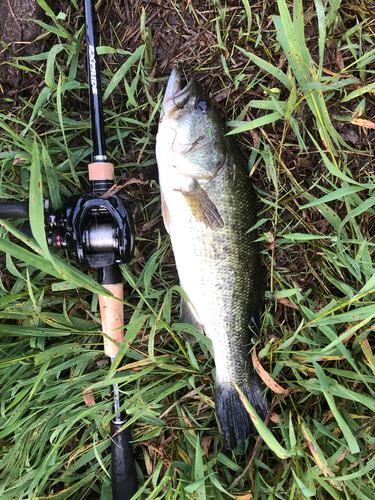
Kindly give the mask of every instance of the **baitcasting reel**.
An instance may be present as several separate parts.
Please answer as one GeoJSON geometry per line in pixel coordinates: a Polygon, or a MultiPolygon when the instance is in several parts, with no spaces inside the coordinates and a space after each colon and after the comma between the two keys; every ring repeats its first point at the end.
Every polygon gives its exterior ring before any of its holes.
{"type": "Polygon", "coordinates": [[[76,259],[79,264],[95,268],[103,268],[118,263],[126,262],[131,259],[134,248],[134,228],[132,216],[124,206],[119,196],[113,195],[106,199],[98,197],[97,191],[68,199],[63,208],[54,213],[50,213],[48,199],[45,206],[45,225],[48,245],[58,249],[65,248],[76,259]]]}
{"type": "MultiPolygon", "coordinates": [[[[93,192],[87,193],[80,196],[73,196],[66,201],[63,207],[54,213],[50,211],[48,198],[45,203],[45,226],[48,245],[57,249],[65,249],[76,259],[79,264],[96,269],[101,269],[112,265],[129,261],[133,255],[135,235],[133,219],[129,210],[125,208],[119,196],[111,195],[107,198],[102,197],[112,183],[111,181],[101,181],[100,190],[96,185],[93,192]]],[[[0,204],[0,218],[17,218],[21,217],[28,218],[28,202],[12,203],[0,204]]],[[[19,229],[32,237],[30,226],[27,221],[19,229]]]]}

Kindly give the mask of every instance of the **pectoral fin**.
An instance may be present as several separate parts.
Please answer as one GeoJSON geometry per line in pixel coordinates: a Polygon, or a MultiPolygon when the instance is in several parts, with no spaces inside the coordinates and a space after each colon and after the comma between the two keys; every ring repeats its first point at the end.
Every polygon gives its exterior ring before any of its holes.
{"type": "Polygon", "coordinates": [[[182,193],[195,218],[199,221],[204,223],[208,227],[213,229],[223,227],[224,223],[215,205],[204,190],[194,178],[190,184],[189,189],[181,189],[181,193],[182,193]]]}

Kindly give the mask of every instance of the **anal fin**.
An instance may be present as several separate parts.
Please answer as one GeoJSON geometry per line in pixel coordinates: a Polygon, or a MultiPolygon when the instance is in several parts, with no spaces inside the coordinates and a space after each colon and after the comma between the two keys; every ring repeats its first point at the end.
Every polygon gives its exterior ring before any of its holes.
{"type": "Polygon", "coordinates": [[[170,235],[171,225],[171,219],[169,209],[162,191],[161,192],[161,208],[164,224],[167,231],[170,235]]]}
{"type": "MultiPolygon", "coordinates": [[[[196,329],[196,330],[202,334],[204,334],[204,328],[200,321],[196,311],[194,307],[188,300],[181,296],[180,311],[180,319],[181,323],[187,323],[193,325],[196,329]]],[[[185,339],[188,343],[192,344],[196,343],[198,339],[193,335],[187,332],[183,333],[185,339]]]]}

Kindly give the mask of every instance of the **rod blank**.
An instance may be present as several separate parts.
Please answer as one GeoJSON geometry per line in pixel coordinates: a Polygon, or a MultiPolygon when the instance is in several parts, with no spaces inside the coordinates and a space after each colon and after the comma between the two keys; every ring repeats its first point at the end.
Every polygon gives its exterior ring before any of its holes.
{"type": "Polygon", "coordinates": [[[86,37],[87,49],[87,61],[89,80],[89,87],[91,118],[91,132],[93,144],[93,161],[102,161],[106,159],[106,148],[104,130],[103,115],[102,96],[99,60],[96,48],[97,48],[96,19],[94,3],[90,0],[85,0],[86,37]]]}

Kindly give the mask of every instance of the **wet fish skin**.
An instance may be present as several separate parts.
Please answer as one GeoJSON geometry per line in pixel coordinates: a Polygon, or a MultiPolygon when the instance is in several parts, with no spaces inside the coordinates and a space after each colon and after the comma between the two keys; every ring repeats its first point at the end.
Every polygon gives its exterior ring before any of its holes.
{"type": "Polygon", "coordinates": [[[256,222],[256,197],[241,154],[235,141],[226,135],[225,122],[194,78],[181,90],[181,71],[174,69],[167,85],[159,127],[156,148],[164,223],[170,235],[181,286],[189,296],[190,304],[182,298],[181,309],[181,321],[191,323],[210,338],[213,344],[216,371],[215,390],[216,412],[226,448],[233,449],[256,430],[235,389],[235,381],[262,419],[266,417],[269,407],[259,378],[253,369],[250,354],[252,335],[249,324],[259,333],[264,309],[263,279],[255,231],[247,232],[256,222]]]}

